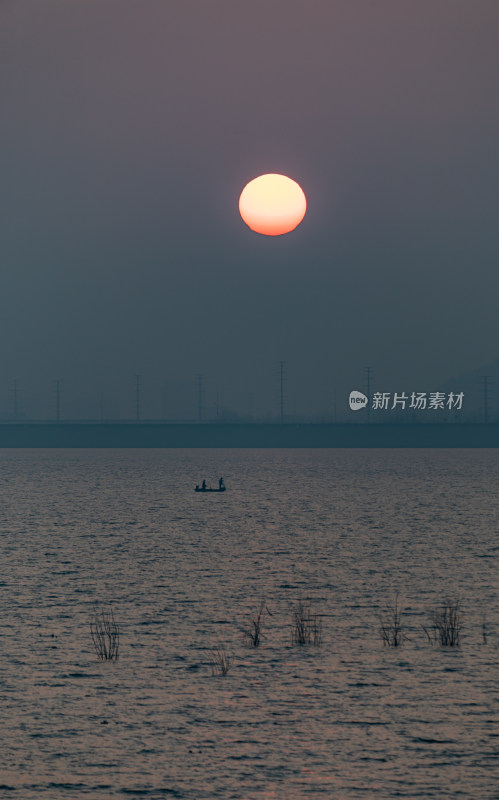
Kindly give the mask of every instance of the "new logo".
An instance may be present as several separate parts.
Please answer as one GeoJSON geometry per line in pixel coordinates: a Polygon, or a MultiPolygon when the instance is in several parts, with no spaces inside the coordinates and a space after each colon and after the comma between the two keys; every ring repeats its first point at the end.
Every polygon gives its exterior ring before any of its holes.
{"type": "Polygon", "coordinates": [[[365,407],[368,402],[368,398],[362,393],[358,391],[351,391],[349,397],[349,405],[351,410],[358,410],[365,407]]]}

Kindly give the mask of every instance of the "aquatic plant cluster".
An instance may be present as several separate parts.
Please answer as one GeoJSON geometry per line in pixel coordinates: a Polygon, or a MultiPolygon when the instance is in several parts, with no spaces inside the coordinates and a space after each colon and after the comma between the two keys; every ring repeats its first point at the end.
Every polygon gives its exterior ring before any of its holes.
{"type": "MultiPolygon", "coordinates": [[[[461,634],[463,626],[463,616],[461,600],[456,596],[448,596],[443,599],[441,603],[427,612],[428,624],[421,626],[430,644],[445,647],[459,647],[461,643],[461,634]]],[[[300,598],[292,608],[290,628],[292,645],[302,647],[306,646],[321,647],[323,639],[322,616],[313,610],[311,604],[300,598]]],[[[99,659],[105,661],[117,661],[119,652],[120,628],[114,617],[112,609],[99,611],[97,606],[90,621],[90,631],[95,650],[99,659]]],[[[410,639],[404,629],[403,614],[399,601],[399,593],[396,593],[392,601],[389,601],[378,615],[378,630],[383,646],[398,647],[410,639]]],[[[265,600],[262,600],[258,609],[241,630],[244,641],[250,647],[259,647],[265,634],[264,628],[267,617],[273,616],[265,600]]],[[[221,641],[212,648],[211,657],[211,665],[212,675],[227,676],[235,657],[221,641]]],[[[485,616],[483,616],[481,625],[482,633],[482,643],[487,644],[488,634],[485,616]]]]}
{"type": "Polygon", "coordinates": [[[96,607],[90,621],[90,632],[96,653],[99,659],[105,661],[114,661],[118,659],[119,653],[119,646],[120,636],[119,627],[115,620],[112,609],[106,610],[100,610],[96,607]]]}
{"type": "MultiPolygon", "coordinates": [[[[463,616],[459,597],[445,597],[441,604],[428,611],[429,625],[422,625],[423,630],[430,644],[445,647],[456,647],[460,645],[460,636],[463,625],[463,616]]],[[[402,614],[399,604],[399,594],[397,593],[393,601],[387,604],[384,609],[379,615],[379,632],[384,646],[397,647],[410,637],[403,631],[402,620],[402,614]]],[[[482,625],[482,634],[483,642],[486,643],[486,630],[484,619],[482,625]]]]}

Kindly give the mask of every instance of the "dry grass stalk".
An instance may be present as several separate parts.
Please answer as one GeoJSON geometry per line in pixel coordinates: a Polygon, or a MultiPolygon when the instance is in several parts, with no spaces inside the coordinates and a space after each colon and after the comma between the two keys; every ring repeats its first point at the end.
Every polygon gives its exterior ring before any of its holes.
{"type": "Polygon", "coordinates": [[[227,652],[223,644],[215,646],[212,650],[211,661],[212,675],[219,675],[223,676],[227,675],[234,657],[227,652]]]}
{"type": "Polygon", "coordinates": [[[90,622],[90,629],[92,639],[98,658],[102,660],[117,660],[119,653],[119,642],[120,638],[119,631],[119,627],[114,618],[112,608],[108,611],[99,611],[96,609],[90,622]]]}
{"type": "Polygon", "coordinates": [[[265,601],[262,601],[258,611],[252,618],[248,627],[243,630],[243,634],[248,644],[253,647],[258,647],[260,644],[262,635],[263,617],[265,610],[271,617],[271,613],[265,603],[265,601]]]}
{"type": "Polygon", "coordinates": [[[441,605],[429,612],[431,624],[429,628],[422,626],[431,644],[440,644],[441,646],[456,647],[460,645],[460,635],[462,627],[462,614],[460,606],[460,600],[457,598],[446,598],[441,605]]]}
{"type": "Polygon", "coordinates": [[[482,615],[482,623],[481,627],[482,633],[482,642],[483,644],[487,644],[488,640],[488,636],[487,623],[485,612],[483,612],[482,615]]]}
{"type": "Polygon", "coordinates": [[[312,613],[309,606],[304,604],[301,598],[293,611],[292,643],[296,645],[306,645],[321,646],[322,642],[322,619],[316,614],[312,613]]]}
{"type": "Polygon", "coordinates": [[[396,593],[393,603],[387,605],[383,611],[379,615],[379,630],[384,646],[395,647],[400,646],[405,637],[402,632],[401,619],[401,612],[398,603],[399,594],[396,593]]]}

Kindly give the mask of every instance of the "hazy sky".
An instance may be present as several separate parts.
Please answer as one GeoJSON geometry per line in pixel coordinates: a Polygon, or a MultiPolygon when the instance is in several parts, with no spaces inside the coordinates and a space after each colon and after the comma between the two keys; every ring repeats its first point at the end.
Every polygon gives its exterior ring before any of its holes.
{"type": "Polygon", "coordinates": [[[159,414],[195,413],[194,376],[204,373],[208,405],[219,391],[219,403],[246,413],[251,391],[254,413],[277,411],[277,365],[287,361],[289,412],[327,412],[335,386],[339,404],[349,389],[361,387],[364,365],[371,364],[379,389],[432,389],[449,377],[499,357],[499,212],[499,3],[495,0],[98,0],[0,0],[0,192],[1,214],[0,412],[12,406],[12,379],[17,377],[21,407],[33,414],[51,414],[54,379],[62,379],[65,415],[97,415],[102,392],[106,414],[133,415],[133,376],[142,374],[144,414],[159,414]],[[282,172],[299,181],[308,198],[308,214],[299,229],[283,237],[264,237],[250,231],[239,218],[238,197],[246,182],[263,172],[282,172]]]}

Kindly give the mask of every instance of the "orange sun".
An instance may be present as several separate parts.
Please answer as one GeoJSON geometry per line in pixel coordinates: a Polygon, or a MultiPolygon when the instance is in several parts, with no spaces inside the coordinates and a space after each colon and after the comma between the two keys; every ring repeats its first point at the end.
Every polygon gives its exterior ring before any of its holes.
{"type": "Polygon", "coordinates": [[[241,193],[239,201],[239,209],[242,219],[252,230],[265,235],[275,236],[287,233],[295,229],[301,222],[306,212],[306,197],[300,186],[293,180],[283,175],[270,173],[260,176],[249,182],[241,193]]]}

